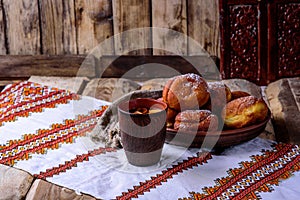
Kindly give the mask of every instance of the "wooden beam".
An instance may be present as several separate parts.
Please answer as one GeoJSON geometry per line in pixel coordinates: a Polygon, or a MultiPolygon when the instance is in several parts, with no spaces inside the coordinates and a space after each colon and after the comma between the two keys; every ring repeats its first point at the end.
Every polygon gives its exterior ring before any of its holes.
{"type": "Polygon", "coordinates": [[[29,77],[33,75],[42,76],[80,76],[95,77],[95,59],[91,56],[86,59],[86,55],[54,55],[50,56],[44,55],[37,55],[33,56],[29,55],[0,55],[0,78],[19,77],[29,77]],[[78,71],[83,65],[85,66],[84,70],[80,70],[80,74],[78,71]]]}
{"type": "Polygon", "coordinates": [[[179,74],[192,73],[196,73],[208,78],[218,78],[218,71],[219,61],[217,57],[199,56],[153,56],[149,55],[141,56],[103,56],[99,60],[92,56],[86,57],[86,55],[54,55],[50,56],[44,55],[37,55],[33,56],[27,55],[0,55],[0,79],[23,79],[32,76],[67,76],[72,77],[77,76],[94,78],[92,77],[114,78],[118,78],[126,76],[125,78],[140,79],[144,79],[168,77],[174,76],[179,74]]]}
{"type": "Polygon", "coordinates": [[[217,57],[197,56],[149,56],[144,56],[103,56],[100,61],[96,68],[97,73],[97,77],[102,77],[104,78],[113,77],[117,78],[122,77],[132,79],[139,79],[143,80],[153,78],[160,78],[171,77],[180,74],[193,73],[200,74],[206,78],[213,79],[218,79],[220,78],[218,70],[219,61],[217,57]]]}

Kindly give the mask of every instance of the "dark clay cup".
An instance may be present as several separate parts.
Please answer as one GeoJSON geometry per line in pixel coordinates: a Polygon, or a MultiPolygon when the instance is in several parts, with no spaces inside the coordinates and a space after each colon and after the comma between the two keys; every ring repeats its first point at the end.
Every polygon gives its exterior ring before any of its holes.
{"type": "Polygon", "coordinates": [[[167,105],[163,102],[154,99],[146,98],[137,98],[129,101],[123,102],[118,106],[118,110],[119,124],[121,135],[121,140],[128,162],[133,165],[140,166],[148,166],[156,164],[160,159],[164,142],[165,142],[166,132],[166,115],[167,105]],[[133,113],[131,112],[140,108],[144,108],[154,110],[156,111],[154,113],[150,113],[140,114],[133,113]]]}

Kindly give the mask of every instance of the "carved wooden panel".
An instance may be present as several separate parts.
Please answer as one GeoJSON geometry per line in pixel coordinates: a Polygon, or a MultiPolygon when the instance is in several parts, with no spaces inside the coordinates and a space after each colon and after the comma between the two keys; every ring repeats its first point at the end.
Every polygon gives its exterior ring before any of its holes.
{"type": "Polygon", "coordinates": [[[277,54],[278,58],[278,72],[277,77],[291,77],[296,74],[300,75],[300,3],[293,3],[285,4],[281,3],[277,5],[277,19],[278,33],[277,31],[278,36],[277,40],[278,46],[278,50],[277,54]]]}
{"type": "Polygon", "coordinates": [[[258,62],[258,14],[257,5],[234,5],[229,7],[230,35],[230,53],[230,57],[231,61],[229,65],[228,76],[232,78],[234,77],[243,78],[247,78],[256,81],[255,79],[258,75],[258,68],[257,70],[258,62]]]}
{"type": "Polygon", "coordinates": [[[300,4],[299,0],[272,0],[267,1],[247,0],[220,0],[220,7],[221,47],[221,56],[220,67],[223,78],[243,78],[260,85],[266,85],[271,82],[284,77],[291,77],[300,76],[300,4]]]}
{"type": "Polygon", "coordinates": [[[266,45],[265,43],[267,39],[267,28],[260,25],[264,23],[267,24],[266,11],[266,7],[259,2],[251,0],[236,1],[232,0],[220,0],[220,11],[221,43],[221,61],[220,70],[223,78],[239,78],[246,79],[257,84],[262,85],[266,84],[266,79],[267,75],[266,70],[267,67],[266,63],[266,59],[260,59],[266,57],[267,52],[262,50],[266,45]]]}

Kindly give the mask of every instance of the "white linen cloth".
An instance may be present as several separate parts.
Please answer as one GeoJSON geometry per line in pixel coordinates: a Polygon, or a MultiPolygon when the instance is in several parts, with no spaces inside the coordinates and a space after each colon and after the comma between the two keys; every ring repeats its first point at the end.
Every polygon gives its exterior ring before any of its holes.
{"type": "Polygon", "coordinates": [[[157,165],[146,167],[136,167],[128,163],[122,149],[107,148],[102,144],[94,143],[88,135],[88,127],[92,128],[101,114],[102,107],[110,103],[89,97],[82,96],[78,98],[65,91],[28,82],[24,82],[7,88],[0,95],[0,106],[4,104],[10,100],[6,97],[11,96],[14,101],[7,107],[0,107],[0,119],[3,123],[0,127],[0,163],[10,165],[27,171],[37,177],[62,186],[103,199],[125,199],[137,196],[141,199],[161,199],[196,198],[195,194],[211,195],[202,190],[206,187],[213,187],[219,184],[215,181],[227,177],[231,178],[239,176],[230,174],[230,169],[240,169],[248,163],[253,162],[257,164],[264,163],[248,175],[245,170],[241,170],[245,175],[226,186],[217,199],[229,199],[230,195],[234,197],[242,193],[247,188],[255,188],[258,184],[265,185],[265,193],[258,189],[244,194],[247,199],[251,194],[254,198],[271,199],[298,199],[300,195],[299,186],[300,182],[299,163],[300,151],[297,145],[283,146],[289,149],[280,154],[281,150],[274,148],[275,142],[257,138],[242,144],[225,149],[221,154],[215,155],[196,148],[187,149],[183,147],[165,144],[163,150],[161,161],[157,165]],[[28,109],[28,116],[19,114],[17,108],[28,104],[36,101],[37,97],[42,97],[41,101],[47,102],[45,99],[52,91],[58,91],[61,97],[71,95],[68,101],[57,103],[53,106],[42,106],[42,110],[28,109]],[[281,170],[286,173],[286,180],[272,174],[285,166],[280,162],[293,163],[294,169],[281,170]],[[256,155],[266,155],[265,149],[275,153],[272,158],[266,156],[260,161],[252,157],[256,155]],[[18,116],[11,121],[4,117],[10,108],[15,111],[11,114],[18,116]],[[31,96],[24,97],[25,88],[31,88],[31,96]],[[34,88],[44,90],[39,95],[35,94],[34,88]],[[73,135],[62,140],[58,139],[69,135],[73,135]],[[266,181],[265,177],[271,177],[270,181],[266,181]],[[241,188],[235,193],[238,184],[241,188]],[[269,170],[266,175],[263,170],[269,170]]]}

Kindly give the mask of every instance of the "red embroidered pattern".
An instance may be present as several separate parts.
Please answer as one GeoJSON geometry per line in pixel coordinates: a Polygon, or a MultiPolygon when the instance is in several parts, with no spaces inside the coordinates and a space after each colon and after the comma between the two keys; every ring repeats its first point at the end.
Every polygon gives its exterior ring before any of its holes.
{"type": "Polygon", "coordinates": [[[183,198],[186,199],[208,200],[215,199],[261,199],[258,195],[259,192],[269,192],[273,190],[270,186],[274,185],[278,185],[280,179],[286,179],[290,177],[292,173],[300,169],[300,149],[297,145],[285,144],[277,144],[272,151],[266,151],[261,155],[256,155],[251,157],[252,161],[240,163],[241,167],[240,168],[230,169],[228,172],[229,176],[216,180],[216,186],[203,188],[204,193],[191,192],[192,198],[183,198]]]}
{"type": "Polygon", "coordinates": [[[7,145],[2,145],[2,149],[0,151],[0,164],[7,164],[13,166],[16,160],[20,160],[29,159],[29,153],[40,153],[44,154],[46,149],[53,149],[58,148],[60,143],[72,143],[74,138],[75,137],[85,135],[89,131],[93,129],[97,123],[98,118],[101,116],[107,107],[108,106],[104,106],[99,110],[91,112],[87,115],[80,115],[74,120],[65,120],[63,124],[53,124],[50,129],[42,130],[38,130],[36,134],[25,134],[22,139],[9,141],[7,145]]]}
{"type": "Polygon", "coordinates": [[[54,167],[50,169],[48,169],[44,172],[40,172],[39,174],[35,174],[34,176],[41,179],[44,179],[48,177],[52,177],[53,175],[57,175],[61,173],[62,172],[66,172],[66,170],[69,170],[77,166],[77,163],[90,160],[89,159],[89,157],[92,157],[96,155],[104,154],[107,152],[114,152],[117,150],[113,148],[104,148],[100,147],[100,148],[88,152],[87,154],[77,155],[76,158],[71,160],[72,161],[67,161],[63,164],[61,164],[57,167],[54,167]]]}
{"type": "Polygon", "coordinates": [[[11,93],[13,93],[18,90],[22,87],[26,86],[30,84],[31,84],[31,82],[25,81],[23,82],[15,83],[13,84],[9,87],[0,92],[0,102],[2,102],[4,98],[5,98],[11,93]]]}
{"type": "Polygon", "coordinates": [[[147,180],[144,182],[140,182],[139,186],[134,186],[133,188],[135,189],[129,189],[128,192],[123,192],[121,196],[116,197],[116,199],[121,200],[136,198],[140,195],[145,194],[143,193],[151,190],[149,189],[155,188],[163,183],[167,181],[167,179],[171,179],[174,175],[176,175],[184,170],[186,170],[194,166],[201,165],[204,163],[206,163],[208,159],[211,159],[211,154],[207,152],[206,153],[202,153],[194,157],[189,158],[186,160],[177,164],[166,170],[162,171],[162,173],[155,176],[156,177],[151,177],[151,180],[147,180]]]}
{"type": "Polygon", "coordinates": [[[64,104],[71,100],[78,100],[80,96],[65,90],[58,90],[60,89],[40,85],[35,83],[27,82],[22,82],[11,86],[11,87],[0,93],[0,126],[2,126],[4,122],[8,122],[15,121],[17,117],[28,117],[29,113],[36,112],[41,112],[45,108],[54,108],[58,104],[64,104]]]}

